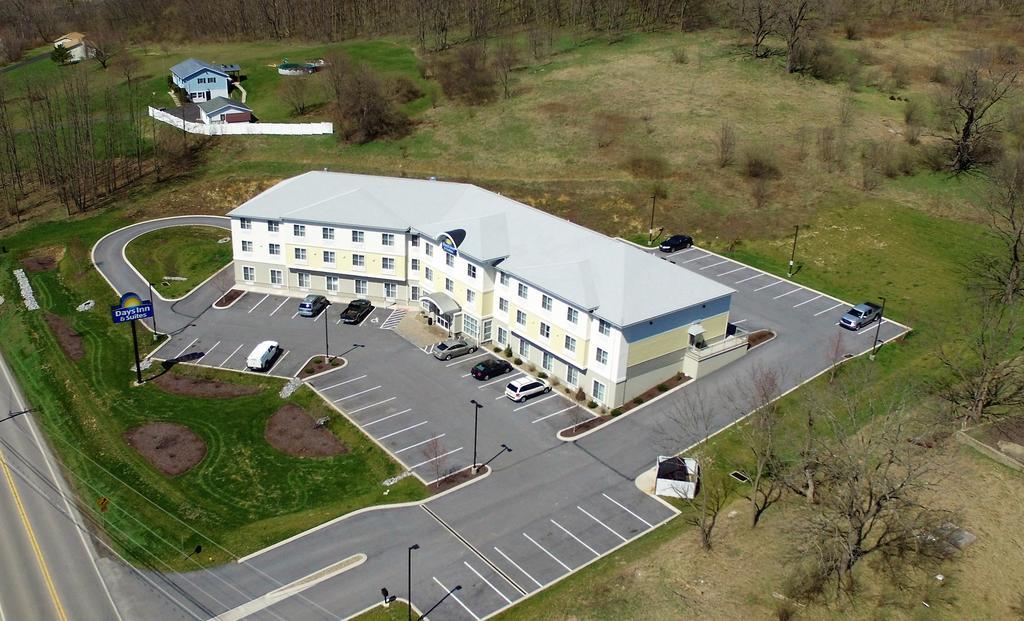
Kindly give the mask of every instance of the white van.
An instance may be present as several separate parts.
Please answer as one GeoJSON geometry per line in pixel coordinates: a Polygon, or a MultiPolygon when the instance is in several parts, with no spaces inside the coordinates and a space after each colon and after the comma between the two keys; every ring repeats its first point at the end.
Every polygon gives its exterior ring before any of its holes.
{"type": "Polygon", "coordinates": [[[247,358],[247,367],[249,370],[264,371],[279,352],[280,348],[278,342],[268,340],[260,343],[254,348],[247,358]]]}

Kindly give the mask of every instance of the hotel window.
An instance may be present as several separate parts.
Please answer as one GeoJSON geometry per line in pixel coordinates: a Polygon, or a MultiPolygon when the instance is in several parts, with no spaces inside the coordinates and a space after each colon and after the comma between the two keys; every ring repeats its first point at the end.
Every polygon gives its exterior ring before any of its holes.
{"type": "Polygon", "coordinates": [[[570,336],[566,335],[564,342],[564,347],[567,351],[572,352],[576,352],[576,339],[570,336]]]}
{"type": "Polygon", "coordinates": [[[419,259],[417,259],[413,258],[412,260],[411,258],[411,265],[410,267],[411,271],[419,271],[420,266],[420,262],[419,259]]]}
{"type": "Polygon", "coordinates": [[[280,227],[280,223],[275,221],[267,221],[267,228],[268,232],[274,233],[279,232],[280,227]]]}
{"type": "Polygon", "coordinates": [[[476,297],[476,293],[475,292],[471,290],[467,290],[466,295],[466,299],[467,303],[472,303],[474,302],[476,297]]]}
{"type": "Polygon", "coordinates": [[[386,298],[393,299],[397,297],[397,283],[384,283],[384,294],[386,298]]]}
{"type": "Polygon", "coordinates": [[[420,299],[420,286],[413,285],[410,289],[410,301],[416,301],[420,299]]]}
{"type": "Polygon", "coordinates": [[[502,344],[506,344],[507,340],[507,330],[501,327],[497,327],[497,339],[498,343],[502,344]]]}
{"type": "Polygon", "coordinates": [[[275,285],[279,285],[283,284],[283,278],[281,270],[272,269],[270,272],[270,280],[271,284],[275,285]]]}
{"type": "Polygon", "coordinates": [[[392,257],[382,257],[382,269],[387,272],[393,272],[395,269],[395,259],[392,257]]]}
{"type": "Polygon", "coordinates": [[[579,386],[579,370],[571,366],[567,368],[566,383],[572,386],[579,386]]]}
{"type": "Polygon", "coordinates": [[[360,254],[352,254],[352,263],[353,267],[365,267],[365,256],[360,254]]]}
{"type": "Polygon", "coordinates": [[[243,240],[241,242],[241,252],[253,252],[253,241],[243,240]]]}
{"type": "Polygon", "coordinates": [[[294,259],[304,261],[307,259],[307,250],[304,248],[294,248],[294,259]]]}
{"type": "Polygon", "coordinates": [[[301,288],[310,288],[310,274],[301,272],[297,273],[298,285],[301,288]]]}
{"type": "Polygon", "coordinates": [[[420,240],[418,235],[413,235],[412,237],[411,235],[410,243],[411,247],[419,247],[419,242],[420,240]]]}
{"type": "Polygon", "coordinates": [[[252,224],[251,220],[243,217],[240,221],[240,228],[243,230],[252,230],[252,224]]]}
{"type": "Polygon", "coordinates": [[[521,283],[518,286],[518,296],[525,299],[528,295],[528,287],[521,283]]]}
{"type": "Polygon", "coordinates": [[[353,230],[351,233],[351,241],[354,243],[364,243],[364,231],[353,230]]]}
{"type": "Polygon", "coordinates": [[[339,289],[339,277],[335,276],[326,276],[326,290],[330,292],[337,292],[339,289]]]}
{"type": "Polygon", "coordinates": [[[383,246],[395,246],[395,241],[394,234],[388,233],[382,233],[381,238],[381,242],[383,246]]]}
{"type": "Polygon", "coordinates": [[[454,267],[455,262],[455,258],[454,255],[448,254],[446,253],[445,257],[446,265],[450,267],[454,267]]]}
{"type": "Polygon", "coordinates": [[[604,402],[605,396],[605,385],[595,379],[593,382],[593,391],[592,391],[594,400],[600,402],[604,402]]]}
{"type": "Polygon", "coordinates": [[[366,280],[361,280],[357,279],[354,281],[355,287],[355,293],[359,295],[366,295],[368,290],[368,285],[366,280]]]}
{"type": "Polygon", "coordinates": [[[454,282],[450,279],[446,278],[445,281],[445,290],[450,293],[454,293],[454,282]]]}
{"type": "Polygon", "coordinates": [[[506,286],[510,285],[509,284],[509,278],[508,274],[504,273],[500,273],[500,281],[501,285],[506,286]]]}
{"type": "Polygon", "coordinates": [[[474,340],[478,339],[479,335],[479,327],[477,318],[465,315],[463,321],[463,328],[465,333],[474,340]]]}
{"type": "Polygon", "coordinates": [[[540,324],[540,333],[541,337],[546,338],[550,338],[550,326],[542,321],[540,324]]]}
{"type": "Polygon", "coordinates": [[[301,225],[295,224],[297,225],[293,225],[293,235],[296,237],[305,237],[305,225],[301,225]]]}
{"type": "Polygon", "coordinates": [[[499,310],[502,312],[508,312],[509,306],[508,300],[504,298],[499,298],[499,310]]]}
{"type": "Polygon", "coordinates": [[[270,243],[268,246],[268,251],[270,255],[277,256],[281,256],[281,248],[280,244],[270,243]]]}
{"type": "Polygon", "coordinates": [[[517,310],[516,317],[516,321],[519,325],[526,326],[526,314],[522,311],[517,310]]]}
{"type": "Polygon", "coordinates": [[[542,295],[542,306],[544,310],[551,311],[553,306],[553,301],[551,297],[546,295],[542,295]]]}
{"type": "Polygon", "coordinates": [[[426,255],[429,256],[433,256],[433,245],[429,243],[425,243],[424,246],[424,250],[426,255]]]}
{"type": "Polygon", "coordinates": [[[519,354],[524,358],[528,358],[530,354],[530,342],[520,339],[519,346],[519,354]]]}
{"type": "Polygon", "coordinates": [[[553,371],[553,365],[554,357],[549,352],[544,352],[542,359],[542,366],[545,370],[549,372],[553,371]]]}
{"type": "Polygon", "coordinates": [[[335,229],[328,227],[322,227],[322,236],[324,240],[335,240],[335,229]]]}
{"type": "Polygon", "coordinates": [[[603,335],[607,336],[610,335],[610,331],[611,327],[609,323],[603,320],[599,320],[599,332],[603,335]]]}
{"type": "Polygon", "coordinates": [[[578,312],[576,309],[569,307],[571,308],[567,308],[567,320],[574,324],[578,324],[578,312]]]}
{"type": "Polygon", "coordinates": [[[468,277],[473,278],[475,279],[477,275],[477,267],[471,264],[467,264],[467,273],[468,277]]]}
{"type": "Polygon", "coordinates": [[[609,356],[607,351],[598,347],[596,350],[596,359],[598,363],[603,364],[607,364],[609,356]]]}
{"type": "Polygon", "coordinates": [[[333,251],[324,251],[323,259],[325,263],[334,264],[336,260],[336,253],[333,251]]]}
{"type": "Polygon", "coordinates": [[[255,272],[253,267],[249,266],[243,266],[243,280],[247,282],[253,282],[255,279],[255,272]]]}
{"type": "Polygon", "coordinates": [[[425,266],[424,271],[424,276],[426,280],[431,281],[433,280],[433,272],[431,268],[425,266]]]}

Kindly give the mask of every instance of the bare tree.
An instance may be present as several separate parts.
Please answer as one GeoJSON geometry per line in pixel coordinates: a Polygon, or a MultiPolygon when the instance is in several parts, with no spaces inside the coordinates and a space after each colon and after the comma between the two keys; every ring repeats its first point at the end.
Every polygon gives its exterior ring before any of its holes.
{"type": "Polygon", "coordinates": [[[1006,305],[1012,304],[1024,295],[1024,210],[1024,154],[1018,153],[1003,161],[991,177],[990,192],[984,204],[990,223],[990,230],[999,243],[999,250],[996,254],[980,256],[972,270],[975,281],[986,295],[1006,305]]]}
{"type": "Polygon", "coordinates": [[[108,28],[92,32],[89,36],[84,44],[92,48],[93,59],[104,69],[107,69],[112,60],[118,56],[123,50],[123,43],[119,34],[108,28]]]}
{"type": "Polygon", "coordinates": [[[716,152],[718,167],[724,168],[730,165],[735,161],[735,157],[737,142],[736,132],[734,126],[728,122],[723,122],[720,126],[717,136],[716,145],[716,152]]]}
{"type": "Polygon", "coordinates": [[[494,99],[496,79],[488,65],[486,49],[480,44],[461,46],[454,52],[439,58],[435,64],[435,74],[447,96],[471,104],[485,103],[494,99]]]}
{"type": "Polygon", "coordinates": [[[837,329],[830,338],[827,350],[827,359],[830,365],[829,378],[828,383],[831,384],[835,381],[839,366],[845,357],[845,348],[843,340],[843,333],[837,329]]]}
{"type": "Polygon", "coordinates": [[[756,58],[765,58],[771,53],[764,45],[766,38],[774,32],[779,24],[779,12],[777,0],[734,0],[729,6],[736,27],[745,35],[749,37],[751,54],[756,58]]]}
{"type": "Polygon", "coordinates": [[[350,71],[342,72],[336,77],[331,79],[332,90],[341,97],[334,102],[335,111],[341,127],[341,136],[354,142],[365,143],[380,138],[400,135],[406,132],[409,126],[408,118],[398,111],[391,100],[386,96],[382,82],[366,64],[360,64],[350,71]]]}
{"type": "Polygon", "coordinates": [[[504,98],[507,99],[511,97],[511,92],[510,88],[513,68],[519,63],[519,56],[518,49],[512,39],[506,38],[499,43],[493,61],[496,76],[503,89],[504,98]]]}
{"type": "Polygon", "coordinates": [[[301,116],[306,113],[309,108],[311,92],[309,78],[305,76],[297,76],[284,79],[279,88],[279,94],[281,98],[291,109],[293,116],[301,116]]]}
{"type": "Polygon", "coordinates": [[[838,119],[841,126],[848,127],[852,124],[853,120],[855,102],[851,94],[847,93],[840,97],[838,108],[838,119]]]}
{"type": "Polygon", "coordinates": [[[755,210],[761,211],[767,206],[770,195],[770,183],[768,177],[757,177],[752,180],[751,185],[751,195],[755,210]]]}
{"type": "Polygon", "coordinates": [[[782,480],[782,465],[777,450],[777,431],[782,418],[777,399],[781,396],[781,378],[779,372],[769,367],[755,366],[738,390],[738,394],[732,399],[742,414],[750,413],[748,420],[740,427],[740,434],[753,459],[751,471],[747,473],[750,480],[750,489],[747,499],[751,502],[752,518],[752,527],[756,527],[764,512],[780,499],[785,487],[782,480]]]}
{"type": "Polygon", "coordinates": [[[429,461],[432,470],[434,474],[433,484],[437,486],[448,476],[447,465],[447,459],[445,447],[439,438],[436,437],[429,440],[422,451],[425,459],[429,461]]]}
{"type": "Polygon", "coordinates": [[[991,142],[998,129],[1000,118],[996,116],[989,118],[990,113],[995,105],[1006,97],[1015,86],[1020,70],[1019,66],[998,66],[990,54],[982,50],[974,50],[959,67],[947,93],[945,104],[952,112],[952,135],[946,139],[955,147],[950,167],[954,174],[959,174],[974,169],[978,164],[986,162],[992,146],[991,142]]]}
{"type": "Polygon", "coordinates": [[[800,69],[797,62],[804,37],[814,17],[817,0],[782,0],[779,4],[779,26],[780,34],[786,39],[787,49],[787,73],[794,73],[800,69]]]}

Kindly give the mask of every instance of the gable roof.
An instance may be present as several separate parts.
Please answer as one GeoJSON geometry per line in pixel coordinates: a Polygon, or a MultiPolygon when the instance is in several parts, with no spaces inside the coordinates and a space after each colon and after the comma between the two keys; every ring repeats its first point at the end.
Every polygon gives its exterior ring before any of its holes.
{"type": "Polygon", "coordinates": [[[471,184],[314,171],[281,182],[229,212],[229,216],[276,220],[287,220],[413,232],[436,240],[441,234],[460,228],[466,233],[457,251],[480,263],[496,265],[498,269],[622,328],[729,295],[734,291],[715,281],[651,255],[638,248],[471,184]]]}
{"type": "Polygon", "coordinates": [[[66,48],[70,49],[79,45],[82,45],[85,41],[86,35],[79,32],[70,32],[54,40],[54,44],[55,46],[59,45],[66,48]]]}
{"type": "Polygon", "coordinates": [[[213,114],[225,108],[232,108],[243,111],[252,112],[251,108],[239,102],[222,96],[218,96],[207,101],[197,104],[198,108],[208,115],[213,114]]]}
{"type": "Polygon", "coordinates": [[[222,76],[227,77],[227,73],[218,66],[193,58],[189,58],[175,65],[170,69],[171,73],[183,80],[188,78],[195,74],[204,70],[211,71],[222,76]]]}

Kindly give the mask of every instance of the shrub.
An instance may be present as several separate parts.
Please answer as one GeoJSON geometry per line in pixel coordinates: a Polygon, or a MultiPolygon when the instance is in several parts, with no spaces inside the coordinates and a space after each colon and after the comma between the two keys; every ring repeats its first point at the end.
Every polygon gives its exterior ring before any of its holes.
{"type": "Polygon", "coordinates": [[[506,358],[511,358],[513,354],[512,350],[510,346],[506,346],[503,353],[506,358]]]}
{"type": "Polygon", "coordinates": [[[338,359],[336,358],[331,360],[330,365],[333,367],[339,366],[342,362],[338,359]]]}
{"type": "Polygon", "coordinates": [[[687,51],[685,47],[679,47],[672,50],[672,57],[673,61],[677,64],[688,64],[688,56],[687,51]]]}
{"type": "Polygon", "coordinates": [[[815,78],[831,82],[837,81],[856,73],[857,69],[853,59],[837,50],[829,41],[823,38],[818,38],[799,48],[798,56],[795,60],[796,66],[803,67],[805,71],[815,78]]]}
{"type": "Polygon", "coordinates": [[[611,410],[611,413],[610,413],[613,418],[618,416],[622,414],[622,412],[621,408],[616,408],[611,410]]]}
{"type": "Polygon", "coordinates": [[[907,88],[911,82],[911,73],[909,68],[906,64],[898,63],[892,67],[891,74],[895,88],[900,90],[907,88]]]}
{"type": "Polygon", "coordinates": [[[792,621],[796,616],[797,610],[795,605],[791,601],[785,600],[776,603],[775,608],[775,613],[777,621],[792,621]]]}
{"type": "Polygon", "coordinates": [[[533,363],[527,362],[525,367],[527,371],[531,373],[535,372],[536,368],[536,367],[533,363]]]}
{"type": "Polygon", "coordinates": [[[737,140],[735,129],[731,123],[723,122],[718,131],[716,143],[716,152],[718,167],[724,168],[734,163],[737,140]]]}
{"type": "Polygon", "coordinates": [[[496,346],[492,348],[494,353],[498,353],[502,352],[502,348],[500,346],[496,346]]]}
{"type": "Polygon", "coordinates": [[[369,66],[362,64],[353,67],[342,65],[330,68],[334,75],[328,77],[335,96],[333,104],[336,117],[340,130],[338,135],[347,140],[361,144],[369,142],[379,138],[400,136],[406,133],[410,126],[409,119],[395,108],[393,102],[385,93],[381,80],[369,66]]]}
{"type": "Polygon", "coordinates": [[[644,399],[640,396],[638,396],[633,399],[633,403],[636,405],[640,405],[640,404],[644,403],[644,399]]]}
{"type": "Polygon", "coordinates": [[[753,179],[773,179],[781,176],[779,169],[776,164],[774,154],[765,146],[750,147],[745,153],[743,167],[746,176],[753,179]]]}
{"type": "Polygon", "coordinates": [[[851,95],[845,94],[840,99],[838,106],[838,119],[841,126],[848,127],[851,125],[853,121],[855,101],[851,95]]]}
{"type": "Polygon", "coordinates": [[[593,409],[598,406],[597,402],[591,400],[587,402],[587,407],[591,409],[593,409]]]}
{"type": "Polygon", "coordinates": [[[423,96],[423,92],[416,83],[404,76],[400,76],[390,81],[389,90],[392,98],[399,103],[407,103],[416,100],[423,96]]]}
{"type": "Polygon", "coordinates": [[[311,359],[311,363],[315,365],[322,364],[324,358],[317,356],[311,359]]]}
{"type": "Polygon", "coordinates": [[[903,113],[905,124],[909,126],[921,126],[925,125],[927,112],[925,105],[919,100],[908,100],[904,105],[903,113]]]}
{"type": "Polygon", "coordinates": [[[1020,61],[1020,55],[1019,50],[1016,45],[1007,42],[998,44],[993,51],[993,55],[997,63],[1005,65],[1017,65],[1020,61]]]}
{"type": "Polygon", "coordinates": [[[522,365],[523,361],[518,357],[516,357],[513,361],[515,365],[520,366],[518,365],[522,365]]]}
{"type": "Polygon", "coordinates": [[[941,64],[933,66],[929,75],[929,80],[934,83],[941,84],[945,84],[949,83],[950,79],[949,71],[946,66],[941,64]]]}
{"type": "Polygon", "coordinates": [[[846,40],[859,40],[862,29],[862,23],[858,20],[852,19],[845,22],[843,26],[844,33],[846,40]]]}
{"type": "Polygon", "coordinates": [[[575,391],[574,397],[576,401],[581,402],[586,398],[585,392],[583,391],[582,386],[575,391]]]}
{"type": "Polygon", "coordinates": [[[551,376],[550,379],[550,384],[555,387],[559,386],[560,384],[560,379],[556,376],[551,376]]]}
{"type": "Polygon", "coordinates": [[[910,145],[916,145],[920,143],[921,127],[917,125],[911,125],[906,128],[904,135],[905,141],[910,145]]]}
{"type": "Polygon", "coordinates": [[[668,386],[666,384],[662,383],[662,384],[657,385],[657,390],[660,392],[665,392],[668,390],[668,386]]]}
{"type": "Polygon", "coordinates": [[[438,58],[434,63],[433,72],[445,93],[449,98],[469,104],[479,104],[491,101],[497,96],[496,77],[488,65],[485,48],[481,45],[474,44],[460,47],[453,53],[438,58]]]}
{"type": "Polygon", "coordinates": [[[538,374],[538,378],[541,379],[547,379],[548,377],[547,373],[542,371],[538,374]]]}

